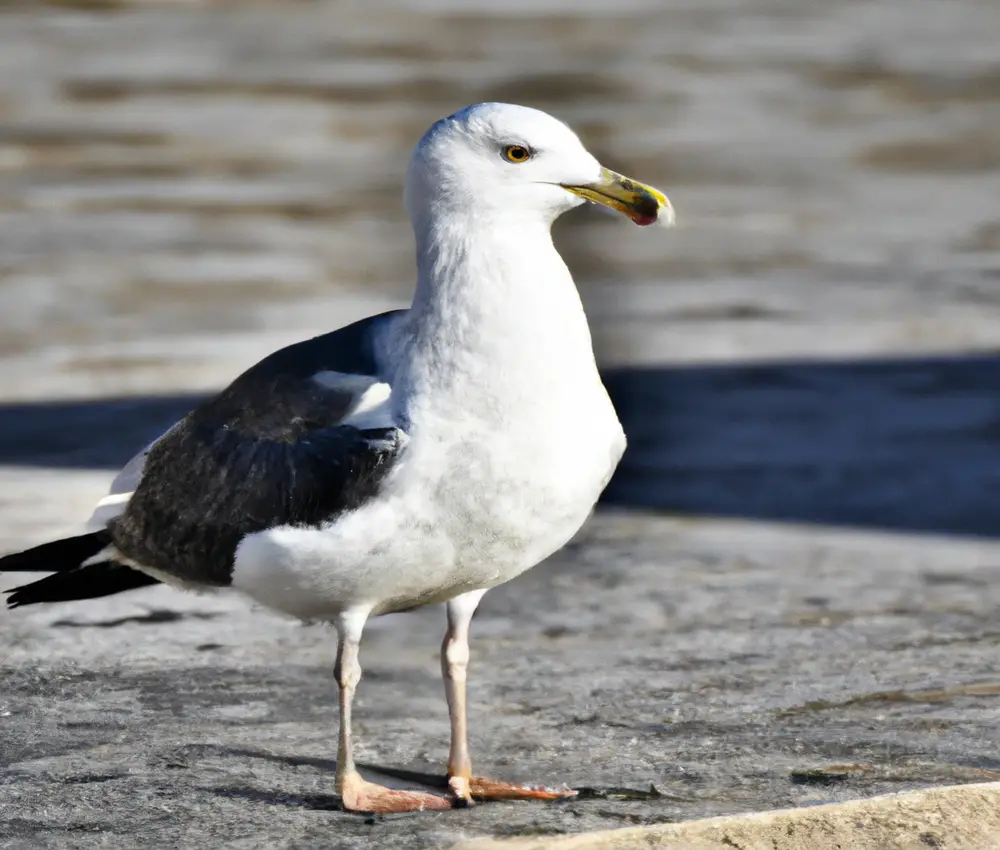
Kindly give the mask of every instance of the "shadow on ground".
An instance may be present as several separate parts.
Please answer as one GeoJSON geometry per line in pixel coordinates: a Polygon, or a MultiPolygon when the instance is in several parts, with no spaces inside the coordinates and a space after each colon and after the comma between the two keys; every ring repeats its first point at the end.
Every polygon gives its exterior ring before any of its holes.
{"type": "MultiPolygon", "coordinates": [[[[606,372],[605,378],[630,438],[630,448],[605,497],[606,503],[693,513],[945,533],[997,536],[1000,513],[1000,355],[760,364],[633,368],[606,372]]],[[[201,399],[196,394],[137,398],[12,404],[0,407],[0,464],[71,468],[118,468],[140,447],[168,427],[201,399]]]]}
{"type": "Polygon", "coordinates": [[[1000,356],[989,355],[667,368],[627,369],[604,376],[629,436],[630,448],[605,497],[608,503],[696,513],[930,532],[997,536],[1000,521],[1000,356]]]}

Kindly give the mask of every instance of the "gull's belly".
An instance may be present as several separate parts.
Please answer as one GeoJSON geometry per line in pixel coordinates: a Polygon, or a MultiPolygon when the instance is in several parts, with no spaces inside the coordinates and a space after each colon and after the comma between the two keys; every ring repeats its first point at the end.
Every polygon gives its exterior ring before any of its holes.
{"type": "Polygon", "coordinates": [[[467,439],[455,438],[425,458],[417,457],[407,474],[432,481],[434,485],[413,487],[426,493],[425,508],[415,507],[417,514],[429,508],[433,522],[415,525],[447,555],[422,577],[435,587],[435,598],[449,598],[458,592],[500,584],[527,570],[563,546],[582,526],[618,464],[625,447],[625,436],[609,402],[605,415],[592,417],[585,426],[576,425],[569,434],[566,428],[534,428],[515,433],[498,431],[484,439],[482,430],[471,432],[467,439]]]}
{"type": "Polygon", "coordinates": [[[324,619],[352,607],[369,607],[374,615],[442,601],[465,591],[502,584],[541,561],[565,544],[584,523],[624,452],[625,438],[612,409],[609,416],[591,417],[571,431],[544,427],[484,434],[482,427],[441,429],[447,439],[424,433],[411,440],[407,454],[381,494],[365,506],[320,528],[278,528],[252,536],[238,551],[233,585],[263,604],[305,619],[324,619]]]}

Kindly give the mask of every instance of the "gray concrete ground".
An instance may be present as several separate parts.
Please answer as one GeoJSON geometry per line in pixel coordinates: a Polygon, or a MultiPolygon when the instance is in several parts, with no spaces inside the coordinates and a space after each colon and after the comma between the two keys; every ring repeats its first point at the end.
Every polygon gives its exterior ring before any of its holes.
{"type": "MultiPolygon", "coordinates": [[[[529,835],[648,823],[780,806],[810,804],[927,785],[1000,778],[995,742],[998,714],[996,609],[1000,603],[1000,546],[608,512],[598,517],[579,541],[551,562],[489,595],[475,624],[471,693],[473,750],[483,773],[585,788],[579,800],[557,805],[494,804],[447,814],[367,820],[340,812],[333,792],[335,704],[330,672],[333,638],[326,627],[302,627],[247,608],[227,597],[194,597],[163,588],[107,601],[23,611],[4,618],[2,829],[12,847],[123,846],[428,847],[475,835],[529,835]]],[[[360,757],[366,765],[439,772],[447,751],[447,723],[436,658],[442,614],[436,609],[378,620],[367,637],[357,713],[360,757]]]]}
{"type": "MultiPolygon", "coordinates": [[[[574,544],[547,564],[488,596],[474,626],[472,747],[483,772],[587,788],[576,801],[553,806],[493,805],[441,815],[366,820],[339,812],[332,787],[335,725],[330,632],[285,622],[224,596],[191,596],[160,588],[109,600],[0,614],[0,847],[432,847],[479,835],[542,835],[844,799],[904,788],[997,778],[1000,461],[1000,297],[1000,87],[997,66],[1000,20],[994,0],[787,3],[782,0],[563,2],[485,8],[477,3],[10,1],[0,5],[0,542],[4,551],[77,529],[119,463],[196,399],[275,347],[404,301],[413,273],[399,190],[405,153],[431,119],[487,97],[529,102],[565,116],[608,163],[669,189],[681,217],[677,232],[653,234],[584,212],[559,227],[556,237],[577,273],[632,447],[605,508],[574,544]]],[[[435,609],[376,621],[366,639],[358,721],[362,759],[372,767],[438,771],[446,754],[446,716],[435,656],[443,615],[435,609]]]]}

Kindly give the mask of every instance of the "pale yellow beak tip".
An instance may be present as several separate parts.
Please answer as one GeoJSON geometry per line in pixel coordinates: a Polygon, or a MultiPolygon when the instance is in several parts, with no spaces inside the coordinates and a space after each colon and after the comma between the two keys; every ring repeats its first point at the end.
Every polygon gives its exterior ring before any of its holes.
{"type": "Polygon", "coordinates": [[[664,228],[670,228],[676,225],[676,213],[669,201],[665,199],[666,203],[661,205],[655,223],[664,228]]]}
{"type": "Polygon", "coordinates": [[[636,185],[640,186],[654,198],[657,204],[656,219],[652,221],[645,222],[645,224],[656,224],[664,228],[668,228],[673,227],[676,223],[676,213],[668,197],[661,191],[651,186],[643,184],[638,184],[637,181],[633,181],[636,185]]]}

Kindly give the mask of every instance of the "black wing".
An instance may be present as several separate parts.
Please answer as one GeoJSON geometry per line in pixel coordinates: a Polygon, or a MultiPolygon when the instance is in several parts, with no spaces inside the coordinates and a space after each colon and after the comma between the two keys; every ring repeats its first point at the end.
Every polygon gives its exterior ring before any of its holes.
{"type": "Polygon", "coordinates": [[[229,582],[235,550],[245,535],[281,524],[315,525],[358,506],[377,491],[405,439],[397,428],[362,430],[342,423],[362,391],[378,380],[379,366],[373,344],[374,332],[404,315],[402,310],[365,319],[334,332],[279,350],[248,370],[219,395],[199,406],[155,443],[146,453],[141,478],[123,513],[110,521],[107,529],[0,558],[0,571],[54,570],[56,574],[10,592],[9,604],[91,598],[154,583],[155,579],[110,560],[81,566],[111,542],[124,559],[194,583],[222,585],[229,582]],[[317,373],[327,373],[322,382],[313,380],[317,373]]]}
{"type": "Polygon", "coordinates": [[[7,603],[10,608],[42,602],[51,602],[100,597],[141,586],[157,583],[156,579],[122,565],[103,560],[81,566],[85,562],[98,556],[111,542],[111,535],[105,528],[94,532],[50,542],[0,558],[0,572],[54,572],[45,578],[7,590],[7,603]]]}
{"type": "Polygon", "coordinates": [[[213,585],[229,584],[236,548],[246,535],[281,525],[316,526],[360,505],[377,492],[406,437],[394,427],[364,430],[342,423],[364,389],[378,382],[379,366],[373,346],[373,331],[400,314],[390,313],[368,319],[327,335],[279,351],[245,373],[219,395],[199,406],[154,444],[147,455],[142,478],[123,513],[109,524],[116,550],[128,560],[190,582],[213,585]],[[323,381],[314,380],[317,373],[325,373],[323,381]]]}
{"type": "Polygon", "coordinates": [[[66,572],[58,572],[34,582],[8,590],[7,604],[11,608],[43,602],[54,602],[98,598],[141,587],[158,584],[157,580],[146,574],[114,562],[104,561],[84,566],[77,566],[66,572]]]}

